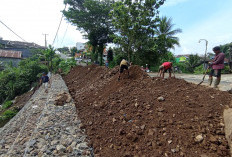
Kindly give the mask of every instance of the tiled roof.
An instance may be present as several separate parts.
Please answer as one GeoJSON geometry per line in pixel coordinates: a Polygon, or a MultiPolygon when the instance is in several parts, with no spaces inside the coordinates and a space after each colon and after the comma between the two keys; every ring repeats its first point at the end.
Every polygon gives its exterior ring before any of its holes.
{"type": "Polygon", "coordinates": [[[22,58],[22,52],[21,51],[17,51],[5,50],[1,50],[0,48],[0,57],[7,58],[20,58],[18,59],[22,58]]]}

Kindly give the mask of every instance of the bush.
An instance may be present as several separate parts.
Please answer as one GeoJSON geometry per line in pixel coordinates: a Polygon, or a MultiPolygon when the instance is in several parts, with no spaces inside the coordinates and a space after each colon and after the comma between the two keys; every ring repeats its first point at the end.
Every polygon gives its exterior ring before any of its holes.
{"type": "Polygon", "coordinates": [[[204,71],[203,65],[196,67],[194,71],[194,74],[204,74],[205,70],[204,71]]]}
{"type": "Polygon", "coordinates": [[[6,110],[2,115],[1,117],[0,115],[0,120],[2,120],[3,121],[8,120],[14,117],[18,112],[17,110],[6,110]]]}
{"type": "Polygon", "coordinates": [[[70,58],[72,59],[63,60],[60,62],[59,67],[60,69],[61,67],[62,72],[66,75],[70,70],[72,67],[76,66],[76,62],[74,58],[70,58]]]}
{"type": "Polygon", "coordinates": [[[8,101],[4,102],[4,104],[2,105],[2,109],[7,109],[8,108],[13,104],[12,101],[8,101]]]}
{"type": "Polygon", "coordinates": [[[227,74],[231,73],[230,68],[229,66],[225,66],[223,70],[222,69],[222,74],[227,74]]]}
{"type": "Polygon", "coordinates": [[[1,103],[7,100],[11,100],[15,98],[15,96],[20,95],[30,90],[32,83],[38,81],[38,74],[42,73],[43,72],[48,72],[48,69],[46,65],[40,64],[38,60],[28,59],[24,60],[22,60],[17,68],[12,67],[8,67],[4,70],[0,72],[0,103],[1,103]]]}
{"type": "Polygon", "coordinates": [[[175,62],[174,67],[179,67],[179,68],[182,72],[183,73],[189,73],[188,69],[185,63],[176,63],[175,62]]]}

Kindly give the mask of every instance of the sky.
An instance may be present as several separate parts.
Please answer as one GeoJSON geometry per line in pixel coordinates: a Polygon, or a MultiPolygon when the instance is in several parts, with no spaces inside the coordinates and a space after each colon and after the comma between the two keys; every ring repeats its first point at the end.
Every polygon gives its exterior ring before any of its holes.
{"type": "MultiPolygon", "coordinates": [[[[174,28],[180,28],[183,32],[177,35],[180,40],[180,47],[176,47],[172,52],[177,55],[180,54],[203,54],[205,51],[205,42],[198,43],[199,39],[206,39],[209,43],[207,52],[212,52],[212,48],[215,46],[232,42],[232,9],[229,7],[232,6],[232,0],[166,0],[165,4],[160,9],[160,16],[165,16],[170,17],[175,25],[174,28]]],[[[61,11],[64,7],[63,0],[1,0],[0,11],[0,20],[4,23],[24,39],[29,42],[33,42],[44,46],[44,33],[49,34],[47,38],[49,44],[52,44],[62,15],[61,11]]],[[[76,42],[86,42],[79,31],[73,26],[63,19],[57,38],[54,43],[54,47],[58,47],[69,46],[67,47],[75,46],[76,42]]],[[[7,40],[12,40],[19,41],[21,40],[0,23],[0,37],[7,40]]]]}
{"type": "Polygon", "coordinates": [[[160,16],[164,16],[171,17],[174,24],[175,24],[174,28],[181,28],[183,32],[177,36],[179,37],[180,41],[180,47],[176,47],[175,50],[171,50],[176,54],[200,54],[198,55],[204,54],[206,46],[205,45],[205,40],[199,43],[199,39],[206,39],[208,42],[208,52],[212,52],[212,47],[232,42],[232,10],[231,8],[232,4],[232,0],[166,0],[165,5],[160,8],[160,16]]]}
{"type": "MultiPolygon", "coordinates": [[[[62,14],[61,12],[64,8],[63,0],[0,0],[0,20],[3,22],[21,37],[28,42],[33,42],[43,46],[45,45],[45,38],[43,34],[48,34],[47,38],[48,44],[52,44],[60,21],[62,14]]],[[[60,29],[58,33],[58,36],[54,43],[53,47],[63,47],[64,45],[70,47],[75,46],[76,42],[87,42],[83,38],[80,32],[75,27],[70,24],[63,18],[60,29]]],[[[0,22],[0,35],[3,39],[7,40],[22,41],[12,33],[4,26],[0,22]]]]}

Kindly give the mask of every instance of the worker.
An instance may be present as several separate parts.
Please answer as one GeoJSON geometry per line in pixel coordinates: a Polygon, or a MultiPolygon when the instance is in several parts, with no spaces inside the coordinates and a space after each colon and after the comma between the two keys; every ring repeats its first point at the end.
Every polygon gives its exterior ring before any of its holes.
{"type": "Polygon", "coordinates": [[[209,66],[211,67],[211,72],[210,70],[209,76],[208,85],[211,86],[213,80],[213,76],[217,77],[216,78],[216,80],[214,82],[214,88],[218,88],[219,82],[220,84],[221,76],[221,70],[224,69],[224,60],[225,56],[224,53],[222,53],[219,46],[217,46],[213,48],[214,54],[215,52],[215,57],[212,62],[209,62],[209,66]]]}
{"type": "Polygon", "coordinates": [[[49,77],[47,76],[45,72],[44,71],[40,81],[40,85],[41,83],[45,89],[46,94],[48,91],[48,84],[50,81],[49,82],[49,77]]]}
{"type": "Polygon", "coordinates": [[[174,78],[175,76],[172,69],[172,62],[164,62],[159,68],[159,76],[163,78],[164,78],[164,73],[168,71],[169,73],[169,77],[170,79],[173,72],[174,78]]]}
{"type": "Polygon", "coordinates": [[[128,78],[129,76],[129,72],[128,67],[132,64],[128,64],[130,63],[126,60],[124,59],[123,58],[120,64],[120,70],[118,80],[120,80],[120,76],[122,72],[123,74],[124,69],[127,70],[128,74],[128,78]]]}

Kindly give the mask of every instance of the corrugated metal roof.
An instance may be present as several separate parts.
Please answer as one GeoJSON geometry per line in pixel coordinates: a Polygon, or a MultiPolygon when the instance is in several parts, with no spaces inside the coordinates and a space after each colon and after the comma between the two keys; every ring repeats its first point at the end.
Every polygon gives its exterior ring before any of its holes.
{"type": "Polygon", "coordinates": [[[20,51],[4,50],[1,50],[0,48],[0,57],[9,58],[22,58],[22,52],[20,51]]]}

